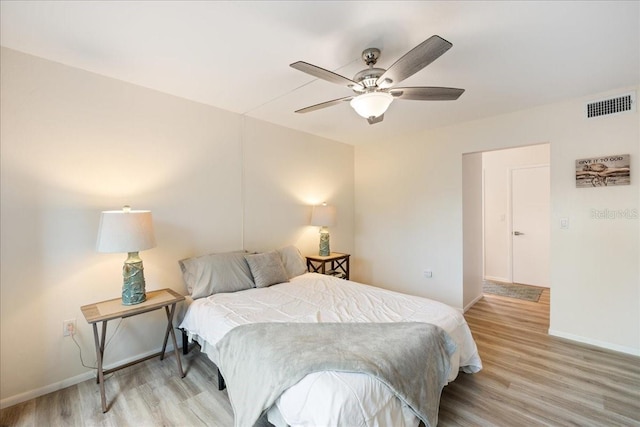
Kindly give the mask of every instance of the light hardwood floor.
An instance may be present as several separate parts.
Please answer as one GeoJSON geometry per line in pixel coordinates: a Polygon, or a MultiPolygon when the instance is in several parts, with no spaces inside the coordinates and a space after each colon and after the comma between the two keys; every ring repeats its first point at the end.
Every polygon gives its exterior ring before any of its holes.
{"type": "Polygon", "coordinates": [[[444,389],[440,409],[440,425],[489,426],[535,426],[539,425],[560,426],[640,426],[640,358],[581,344],[549,336],[549,290],[545,290],[537,303],[490,295],[486,295],[465,314],[478,346],[484,367],[483,371],[474,375],[462,374],[444,389]]]}
{"type": "MultiPolygon", "coordinates": [[[[465,314],[478,345],[485,369],[474,375],[462,374],[445,388],[441,399],[439,426],[576,426],[640,426],[640,358],[595,348],[548,336],[546,332],[549,324],[549,291],[545,291],[537,304],[488,294],[465,314]]],[[[175,362],[172,355],[163,361],[154,359],[115,373],[105,382],[110,411],[102,415],[98,386],[91,380],[0,411],[0,426],[233,426],[233,416],[226,392],[217,391],[217,373],[214,365],[196,349],[182,360],[188,375],[182,380],[175,372],[175,362]]]]}

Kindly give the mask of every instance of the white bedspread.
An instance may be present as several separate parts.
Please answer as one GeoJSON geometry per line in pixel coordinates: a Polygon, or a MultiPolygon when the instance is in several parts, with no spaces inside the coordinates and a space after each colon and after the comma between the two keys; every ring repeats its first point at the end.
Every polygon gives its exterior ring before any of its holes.
{"type": "MultiPolygon", "coordinates": [[[[218,362],[214,346],[230,329],[242,324],[262,322],[425,322],[440,326],[451,336],[458,348],[452,356],[449,382],[456,378],[459,368],[468,373],[478,372],[482,367],[475,343],[464,318],[460,312],[444,304],[432,300],[403,294],[315,273],[308,273],[282,284],[232,293],[215,294],[209,297],[196,300],[190,305],[180,328],[185,329],[191,338],[197,340],[213,362],[218,362]]],[[[320,372],[308,376],[283,394],[275,405],[280,412],[270,411],[269,420],[276,425],[287,424],[293,426],[328,426],[333,425],[356,426],[418,426],[418,420],[384,385],[367,375],[331,372],[320,372]]]]}

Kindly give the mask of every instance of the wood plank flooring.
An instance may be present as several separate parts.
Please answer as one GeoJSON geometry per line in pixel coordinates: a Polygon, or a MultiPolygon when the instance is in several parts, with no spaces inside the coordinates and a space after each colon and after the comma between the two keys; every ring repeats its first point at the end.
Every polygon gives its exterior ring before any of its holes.
{"type": "MultiPolygon", "coordinates": [[[[444,389],[440,405],[439,426],[640,426],[640,358],[604,350],[548,336],[549,312],[549,291],[545,290],[538,304],[488,294],[465,314],[477,343],[484,366],[483,371],[475,375],[462,374],[444,389]]],[[[105,383],[110,410],[105,415],[101,413],[99,389],[93,379],[0,411],[0,426],[233,426],[233,415],[226,392],[217,390],[217,375],[215,366],[196,349],[182,359],[188,375],[183,379],[179,378],[172,355],[163,361],[154,359],[112,374],[105,383]]]]}
{"type": "Polygon", "coordinates": [[[490,425],[503,426],[640,426],[640,358],[597,348],[549,336],[549,289],[543,292],[538,303],[491,295],[486,295],[465,314],[479,349],[484,368],[480,373],[472,375],[462,374],[444,389],[441,401],[439,425],[486,426],[490,425]]]}

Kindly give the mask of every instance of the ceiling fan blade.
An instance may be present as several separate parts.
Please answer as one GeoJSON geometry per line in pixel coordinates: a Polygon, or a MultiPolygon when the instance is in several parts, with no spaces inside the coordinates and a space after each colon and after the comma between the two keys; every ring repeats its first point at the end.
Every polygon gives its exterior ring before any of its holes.
{"type": "Polygon", "coordinates": [[[370,125],[372,125],[383,121],[384,117],[384,114],[381,115],[377,117],[368,118],[367,120],[370,125]]]}
{"type": "Polygon", "coordinates": [[[350,97],[346,97],[332,100],[321,103],[314,105],[295,111],[297,113],[306,113],[321,109],[332,106],[338,104],[342,102],[349,101],[354,98],[352,97],[354,96],[348,96],[350,97]]]}
{"type": "Polygon", "coordinates": [[[455,100],[459,98],[465,90],[464,89],[443,87],[405,87],[401,88],[394,88],[389,91],[390,94],[396,98],[408,100],[424,100],[428,101],[451,100],[455,100]]]}
{"type": "Polygon", "coordinates": [[[298,61],[289,65],[293,68],[311,75],[318,78],[354,89],[364,90],[364,87],[358,83],[343,76],[322,68],[302,61],[298,61]]]}
{"type": "Polygon", "coordinates": [[[382,88],[388,88],[398,83],[419,71],[434,61],[452,47],[451,43],[437,35],[433,35],[400,58],[378,79],[376,84],[382,88]]]}

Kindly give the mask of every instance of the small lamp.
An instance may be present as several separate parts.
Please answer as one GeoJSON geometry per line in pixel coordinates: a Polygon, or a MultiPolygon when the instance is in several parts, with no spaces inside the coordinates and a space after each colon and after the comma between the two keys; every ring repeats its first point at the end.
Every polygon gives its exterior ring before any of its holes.
{"type": "Polygon", "coordinates": [[[330,235],[327,227],[334,225],[336,213],[335,207],[329,206],[324,202],[322,205],[313,207],[311,219],[311,225],[316,226],[320,226],[320,232],[319,255],[322,256],[329,256],[330,252],[330,235]]]}
{"type": "Polygon", "coordinates": [[[144,302],[146,300],[143,264],[137,252],[155,247],[156,243],[154,235],[151,212],[147,210],[131,210],[130,206],[124,206],[123,211],[103,211],[101,217],[96,248],[98,252],[108,253],[127,252],[129,257],[124,261],[123,272],[122,305],[133,305],[144,302]]]}

